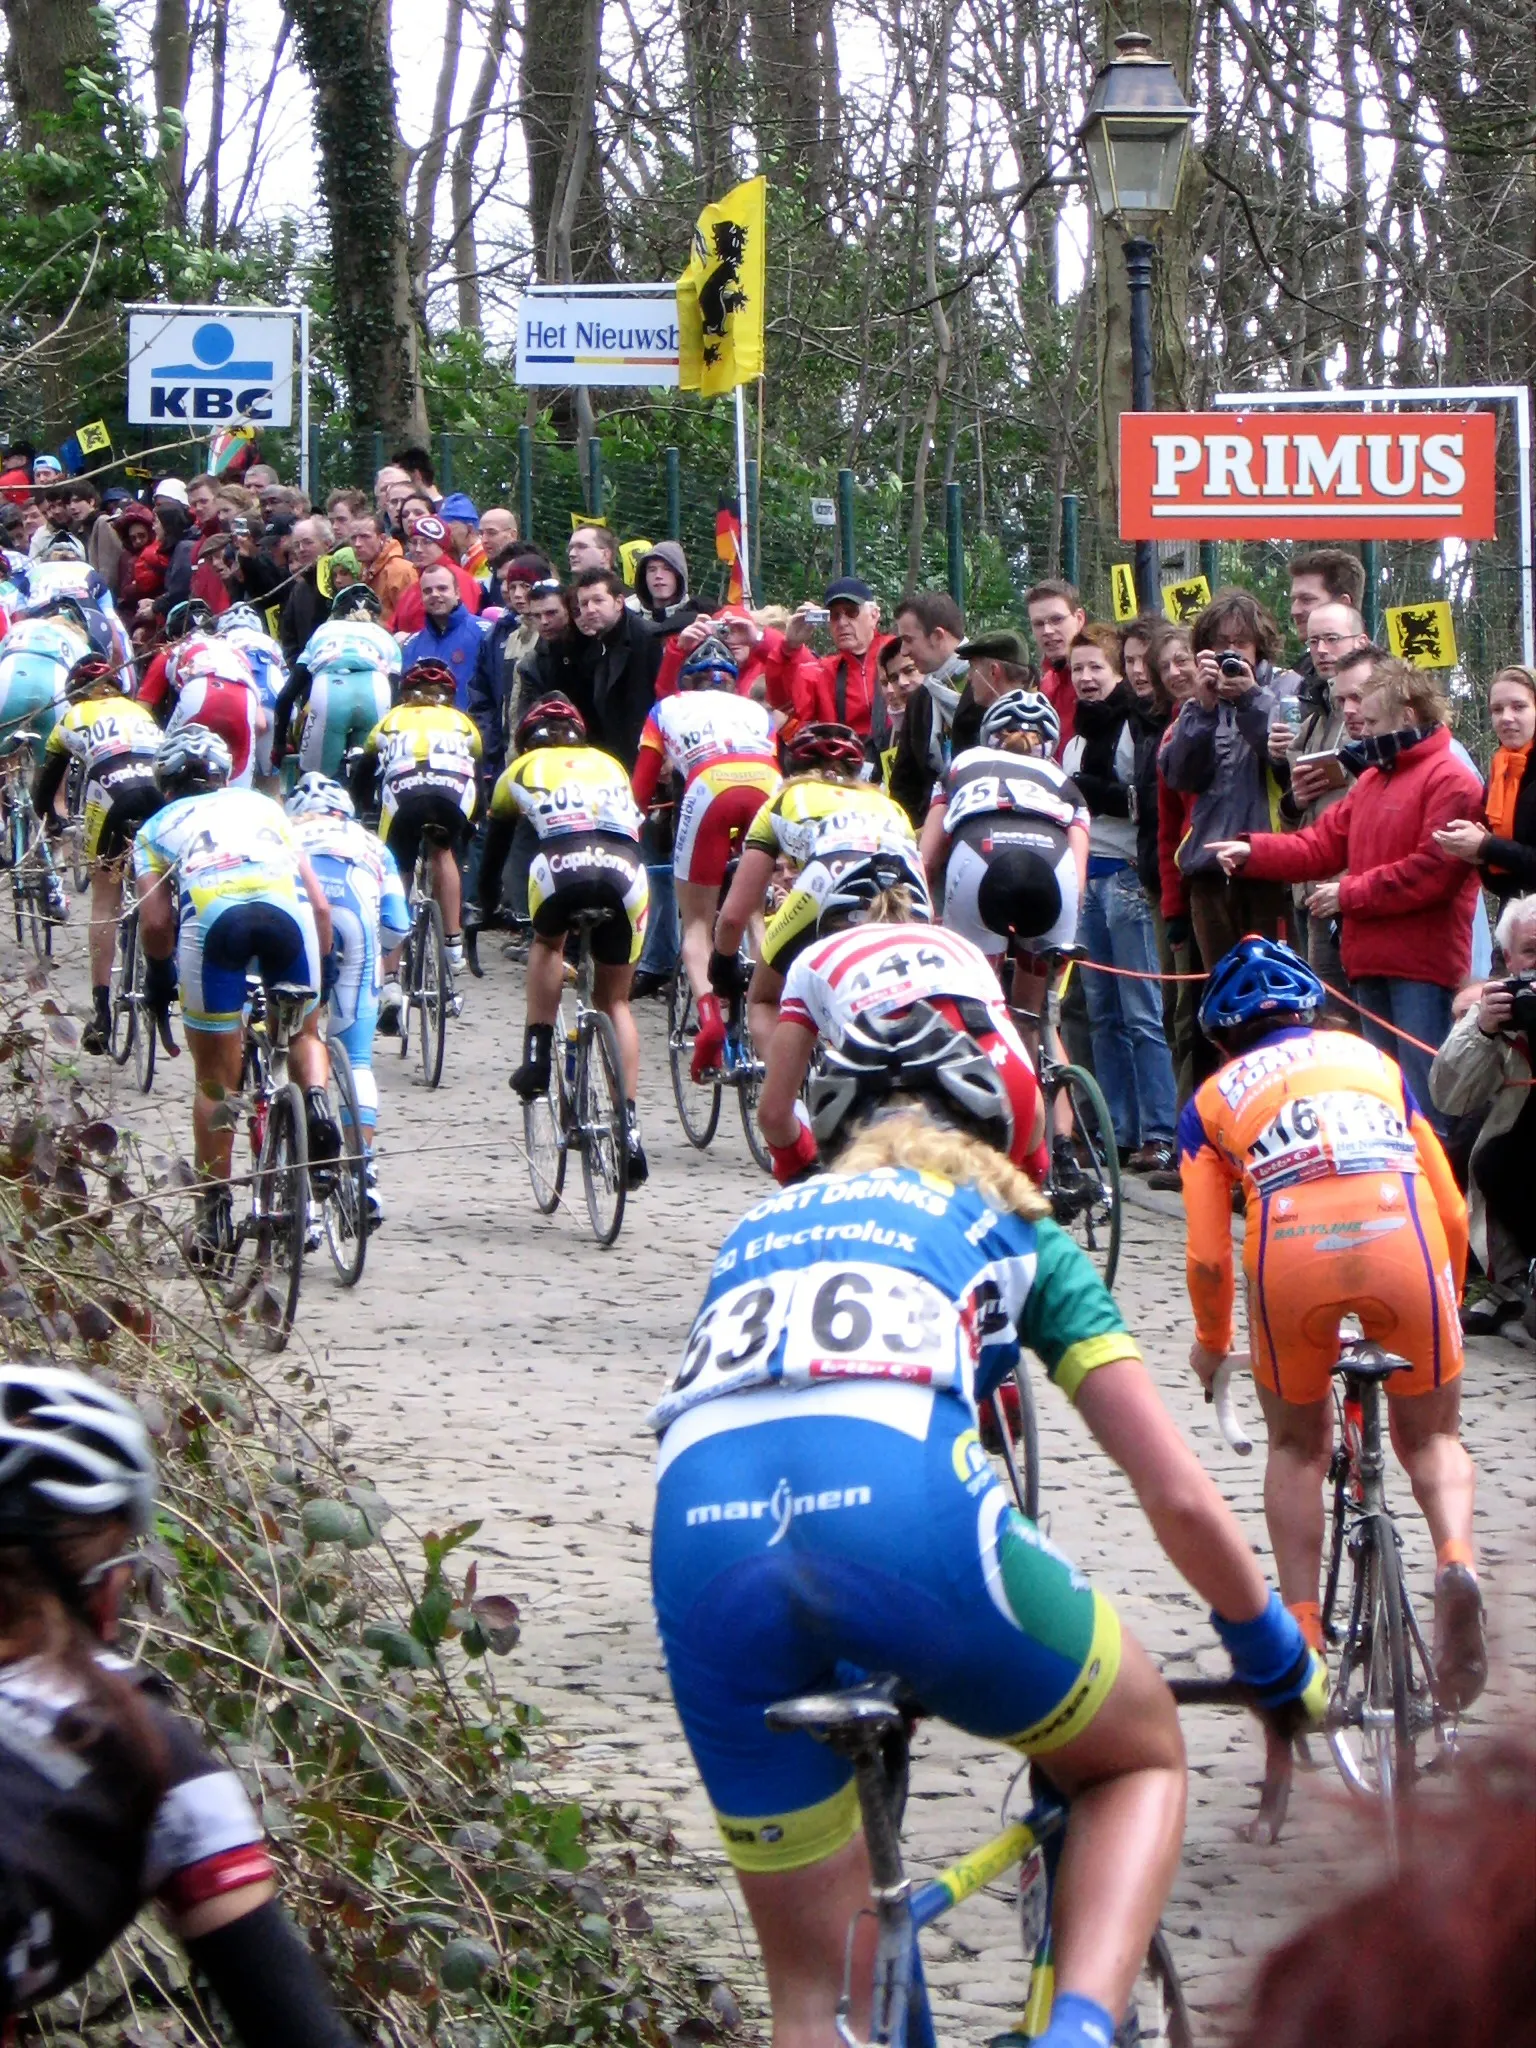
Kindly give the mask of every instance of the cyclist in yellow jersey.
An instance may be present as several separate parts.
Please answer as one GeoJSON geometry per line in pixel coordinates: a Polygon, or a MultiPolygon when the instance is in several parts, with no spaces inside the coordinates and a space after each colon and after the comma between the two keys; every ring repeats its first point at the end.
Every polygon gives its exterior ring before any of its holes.
{"type": "Polygon", "coordinates": [[[127,861],[138,826],[163,802],[153,768],[162,733],[149,708],[123,695],[115,663],[93,654],[74,663],[66,679],[67,708],[49,735],[33,789],[33,808],[47,821],[71,761],[80,762],[85,776],[84,855],[92,870],[89,938],[93,1015],[81,1041],[87,1053],[106,1053],[111,1033],[110,979],[127,861]]]}
{"type": "MultiPolygon", "coordinates": [[[[360,762],[353,772],[351,794],[361,810],[370,806],[376,780],[381,803],[379,831],[409,891],[423,837],[427,842],[431,888],[442,914],[448,965],[456,983],[463,967],[461,860],[468,843],[477,800],[478,764],[483,749],[479,732],[470,717],[454,708],[456,685],[451,670],[441,662],[425,660],[415,663],[401,679],[401,701],[369,732],[360,762]]],[[[399,1015],[399,986],[390,983],[381,995],[381,1013],[399,1015]]]]}
{"type": "MultiPolygon", "coordinates": [[[[788,779],[759,811],[748,830],[734,880],[717,919],[708,976],[715,993],[726,1000],[740,993],[739,947],[752,917],[763,909],[778,860],[784,856],[798,872],[786,898],[767,926],[762,953],[748,989],[750,1030],[755,1044],[766,1048],[775,1027],[784,978],[796,955],[816,938],[820,905],[843,866],[883,851],[916,847],[909,818],[878,786],[864,782],[865,748],[850,727],[815,723],[800,728],[782,748],[788,779]]],[[[720,1052],[705,1044],[702,1025],[695,1052],[705,1065],[720,1052]]]]}
{"type": "Polygon", "coordinates": [[[528,818],[540,842],[527,876],[533,939],[529,953],[524,1057],[509,1084],[524,1101],[534,1100],[549,1088],[553,1033],[563,984],[565,939],[578,912],[602,911],[604,919],[591,930],[595,1002],[613,1023],[623,1072],[631,1188],[646,1180],[648,1168],[635,1114],[640,1044],[629,1001],[634,968],[643,948],[649,905],[648,878],[639,842],[643,819],[622,764],[586,742],[585,721],[570,700],[556,694],[537,701],[517,725],[514,758],[494,789],[480,875],[480,905],[466,917],[471,930],[497,920],[502,872],[519,818],[528,818]]]}

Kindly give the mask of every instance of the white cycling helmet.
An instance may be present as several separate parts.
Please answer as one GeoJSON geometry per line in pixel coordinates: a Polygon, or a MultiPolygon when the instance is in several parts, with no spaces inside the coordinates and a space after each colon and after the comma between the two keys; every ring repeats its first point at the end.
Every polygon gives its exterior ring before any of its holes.
{"type": "Polygon", "coordinates": [[[266,627],[256,608],[248,603],[238,603],[229,607],[217,620],[215,629],[218,634],[228,634],[238,630],[256,631],[266,637],[266,627]]]}
{"type": "Polygon", "coordinates": [[[223,787],[234,770],[231,750],[222,737],[203,726],[192,724],[162,740],[155,757],[154,775],[157,785],[167,796],[174,796],[223,787]]]}
{"type": "Polygon", "coordinates": [[[0,1539],[27,1540],[47,1535],[60,1518],[122,1516],[139,1535],[151,1525],[155,1495],[155,1463],[148,1433],[139,1412],[127,1401],[71,1368],[0,1366],[0,1539]]]}
{"type": "Polygon", "coordinates": [[[1060,720],[1049,700],[1041,693],[1019,689],[1011,691],[994,701],[985,712],[980,727],[981,744],[996,747],[1004,737],[1020,731],[1039,734],[1046,752],[1054,751],[1060,740],[1060,720]]]}
{"type": "Polygon", "coordinates": [[[356,818],[355,805],[349,793],[339,782],[318,772],[304,774],[284,800],[284,811],[291,817],[333,816],[349,819],[356,818]]]}

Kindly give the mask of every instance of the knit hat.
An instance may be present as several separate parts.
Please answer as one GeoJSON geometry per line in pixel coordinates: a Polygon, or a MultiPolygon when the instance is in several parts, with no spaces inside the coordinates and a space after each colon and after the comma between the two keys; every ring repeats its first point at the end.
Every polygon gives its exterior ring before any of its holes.
{"type": "Polygon", "coordinates": [[[439,516],[445,521],[455,521],[478,526],[479,513],[471,499],[465,493],[452,493],[441,500],[438,509],[439,516]]]}

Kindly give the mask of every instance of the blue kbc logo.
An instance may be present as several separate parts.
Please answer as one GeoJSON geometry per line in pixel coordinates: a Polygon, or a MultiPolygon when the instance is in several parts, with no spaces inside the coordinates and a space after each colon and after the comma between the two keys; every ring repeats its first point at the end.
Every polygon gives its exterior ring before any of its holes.
{"type": "Polygon", "coordinates": [[[151,418],[211,422],[237,418],[260,421],[272,418],[273,361],[233,361],[235,338],[229,327],[210,320],[198,328],[192,338],[193,363],[151,365],[151,418]]]}

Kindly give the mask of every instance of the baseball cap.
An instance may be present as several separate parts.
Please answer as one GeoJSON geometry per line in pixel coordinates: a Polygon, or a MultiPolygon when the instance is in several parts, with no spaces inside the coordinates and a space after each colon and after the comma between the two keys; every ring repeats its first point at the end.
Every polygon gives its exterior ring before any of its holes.
{"type": "Polygon", "coordinates": [[[958,658],[968,660],[977,657],[997,659],[1020,669],[1029,669],[1032,664],[1031,652],[1022,635],[1012,629],[994,629],[974,636],[961,644],[955,650],[958,658]]]}
{"type": "Polygon", "coordinates": [[[858,577],[846,576],[834,580],[825,590],[824,603],[828,606],[840,599],[862,604],[876,601],[876,592],[858,577]]]}
{"type": "Polygon", "coordinates": [[[152,493],[153,499],[165,498],[184,507],[189,504],[187,487],[181,479],[174,477],[166,477],[156,483],[152,493]]]}
{"type": "Polygon", "coordinates": [[[456,521],[478,525],[479,513],[472,500],[465,493],[452,493],[441,500],[438,510],[441,518],[446,521],[456,521]]]}
{"type": "Polygon", "coordinates": [[[55,456],[50,454],[39,454],[34,458],[32,466],[33,481],[35,483],[46,477],[62,477],[64,473],[62,462],[55,456]]]}

